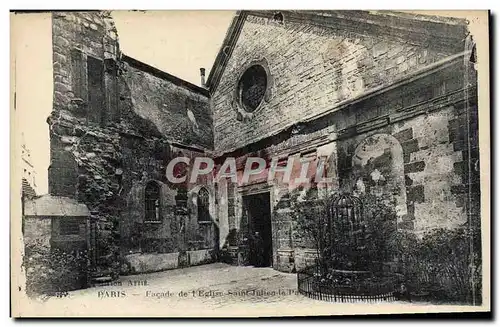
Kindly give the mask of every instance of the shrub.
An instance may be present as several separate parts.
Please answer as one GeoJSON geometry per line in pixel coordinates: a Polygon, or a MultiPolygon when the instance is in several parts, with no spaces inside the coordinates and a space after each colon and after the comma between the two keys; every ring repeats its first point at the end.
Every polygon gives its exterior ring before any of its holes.
{"type": "Polygon", "coordinates": [[[363,229],[363,234],[360,239],[357,235],[358,241],[355,246],[350,238],[346,238],[342,231],[338,233],[329,230],[329,218],[327,214],[327,209],[330,204],[330,200],[338,195],[334,194],[327,198],[320,198],[316,189],[312,188],[306,191],[300,190],[292,194],[290,201],[293,219],[296,223],[296,229],[300,230],[311,246],[316,248],[318,252],[318,257],[321,265],[338,269],[367,270],[382,269],[381,264],[394,259],[391,247],[391,240],[396,232],[396,211],[384,201],[367,193],[360,198],[362,206],[360,210],[361,215],[360,219],[363,229]]]}
{"type": "Polygon", "coordinates": [[[474,300],[476,304],[481,302],[481,258],[479,253],[470,251],[471,232],[465,228],[455,229],[438,229],[427,232],[420,238],[410,233],[399,232],[399,237],[397,241],[399,243],[398,254],[403,266],[403,270],[409,291],[415,294],[426,294],[430,300],[441,302],[454,302],[471,304],[474,300]]]}
{"type": "Polygon", "coordinates": [[[295,225],[293,229],[295,232],[294,239],[298,239],[302,241],[302,246],[309,248],[316,248],[318,260],[322,263],[327,259],[326,253],[330,250],[327,243],[328,235],[326,232],[328,223],[326,214],[327,200],[319,197],[317,189],[313,188],[306,190],[300,187],[289,194],[290,212],[292,222],[295,225]]]}
{"type": "Polygon", "coordinates": [[[87,283],[88,265],[87,251],[76,251],[72,253],[68,253],[57,249],[50,250],[42,247],[38,244],[27,244],[25,248],[25,255],[22,262],[26,272],[26,291],[29,296],[54,296],[68,291],[85,287],[87,283]]]}
{"type": "Polygon", "coordinates": [[[315,189],[304,190],[300,189],[290,194],[290,206],[296,227],[311,246],[317,249],[320,272],[318,278],[327,280],[333,269],[368,270],[376,274],[382,272],[384,263],[393,263],[397,271],[404,275],[406,289],[414,295],[427,295],[428,299],[439,302],[481,303],[481,271],[480,230],[476,225],[472,228],[438,229],[426,232],[421,238],[411,231],[398,230],[395,206],[385,200],[370,194],[361,194],[360,199],[363,206],[362,219],[365,228],[362,245],[352,250],[352,244],[345,241],[345,236],[331,234],[331,244],[327,212],[328,199],[321,199],[315,189]],[[471,244],[473,244],[475,251],[471,252],[471,244]]]}

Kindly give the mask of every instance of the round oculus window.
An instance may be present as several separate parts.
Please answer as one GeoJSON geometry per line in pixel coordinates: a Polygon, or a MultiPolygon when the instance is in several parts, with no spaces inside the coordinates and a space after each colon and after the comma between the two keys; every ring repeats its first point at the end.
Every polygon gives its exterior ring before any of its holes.
{"type": "Polygon", "coordinates": [[[238,84],[238,88],[239,100],[244,110],[251,113],[256,110],[264,98],[266,92],[267,86],[267,74],[265,69],[260,65],[253,65],[245,71],[240,79],[238,84]]]}

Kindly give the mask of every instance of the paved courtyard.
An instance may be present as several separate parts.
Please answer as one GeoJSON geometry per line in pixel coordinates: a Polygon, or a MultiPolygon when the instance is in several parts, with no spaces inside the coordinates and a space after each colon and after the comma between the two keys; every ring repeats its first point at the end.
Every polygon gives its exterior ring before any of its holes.
{"type": "Polygon", "coordinates": [[[325,315],[342,314],[350,312],[363,313],[376,312],[385,306],[397,304],[378,304],[367,307],[355,304],[330,303],[311,299],[297,293],[297,274],[287,274],[268,268],[261,268],[232,266],[219,263],[141,275],[123,276],[111,285],[101,285],[87,289],[70,292],[65,298],[51,298],[47,301],[67,307],[68,313],[84,305],[86,313],[90,311],[90,315],[113,315],[117,312],[131,316],[243,316],[304,315],[321,314],[325,315]]]}
{"type": "Polygon", "coordinates": [[[121,276],[119,280],[120,286],[117,281],[110,285],[102,285],[86,290],[71,292],[71,296],[94,293],[99,298],[108,298],[112,295],[103,292],[117,291],[125,292],[127,297],[136,297],[145,301],[169,303],[169,305],[174,305],[185,301],[203,303],[211,307],[221,307],[239,302],[250,303],[295,302],[299,301],[314,302],[297,293],[297,279],[296,274],[283,273],[269,268],[261,268],[234,266],[221,263],[212,264],[139,275],[121,276]]]}

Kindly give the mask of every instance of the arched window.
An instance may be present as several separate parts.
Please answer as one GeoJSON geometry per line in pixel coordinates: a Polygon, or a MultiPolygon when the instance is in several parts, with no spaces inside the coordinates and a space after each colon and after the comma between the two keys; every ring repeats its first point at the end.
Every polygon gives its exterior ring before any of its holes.
{"type": "Polygon", "coordinates": [[[209,193],[207,189],[205,188],[201,188],[198,193],[197,201],[198,215],[198,221],[202,222],[211,221],[209,210],[209,193]]]}
{"type": "Polygon", "coordinates": [[[156,181],[151,181],[147,183],[145,190],[145,222],[161,222],[160,191],[160,186],[156,181]]]}

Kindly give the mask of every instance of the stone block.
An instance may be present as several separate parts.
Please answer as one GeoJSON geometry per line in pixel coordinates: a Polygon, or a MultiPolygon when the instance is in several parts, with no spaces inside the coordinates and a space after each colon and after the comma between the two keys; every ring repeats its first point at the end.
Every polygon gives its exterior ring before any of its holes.
{"type": "Polygon", "coordinates": [[[403,149],[403,155],[405,164],[406,163],[410,161],[410,157],[411,153],[415,152],[419,150],[419,146],[418,141],[419,140],[413,139],[402,143],[401,145],[403,149]]]}
{"type": "Polygon", "coordinates": [[[407,201],[409,201],[415,203],[424,203],[425,201],[424,189],[424,185],[419,185],[415,186],[409,187],[407,189],[407,201]]]}
{"type": "Polygon", "coordinates": [[[154,254],[134,254],[126,255],[124,258],[131,268],[131,273],[143,273],[174,269],[178,267],[178,260],[179,254],[177,251],[176,253],[154,254]]]}
{"type": "Polygon", "coordinates": [[[56,36],[54,40],[54,43],[64,49],[67,49],[70,45],[70,44],[69,40],[61,36],[56,36]]]}
{"type": "Polygon", "coordinates": [[[424,161],[417,161],[419,162],[415,162],[407,164],[404,165],[404,170],[405,174],[419,172],[425,171],[424,170],[426,166],[426,165],[424,161]]]}
{"type": "Polygon", "coordinates": [[[54,84],[54,90],[56,90],[63,93],[67,93],[67,92],[71,91],[71,87],[68,84],[59,82],[56,81],[54,84]]]}
{"type": "Polygon", "coordinates": [[[412,128],[408,128],[394,134],[393,136],[401,143],[408,141],[410,141],[413,137],[413,130],[412,128]]]}
{"type": "Polygon", "coordinates": [[[464,161],[458,161],[460,162],[455,162],[453,165],[453,171],[458,175],[464,177],[468,177],[468,162],[464,161]]]}
{"type": "Polygon", "coordinates": [[[405,185],[407,186],[411,186],[413,184],[413,180],[407,175],[405,175],[405,185]]]}
{"type": "Polygon", "coordinates": [[[452,185],[450,188],[451,193],[454,194],[463,194],[467,192],[467,189],[465,185],[452,185]]]}
{"type": "Polygon", "coordinates": [[[196,265],[204,264],[209,263],[213,261],[210,250],[208,249],[204,249],[202,250],[188,251],[189,257],[189,265],[193,266],[196,265]]]}
{"type": "Polygon", "coordinates": [[[276,260],[277,260],[276,269],[280,271],[290,273],[294,272],[295,268],[295,262],[294,251],[292,250],[279,250],[277,251],[276,260]]]}

